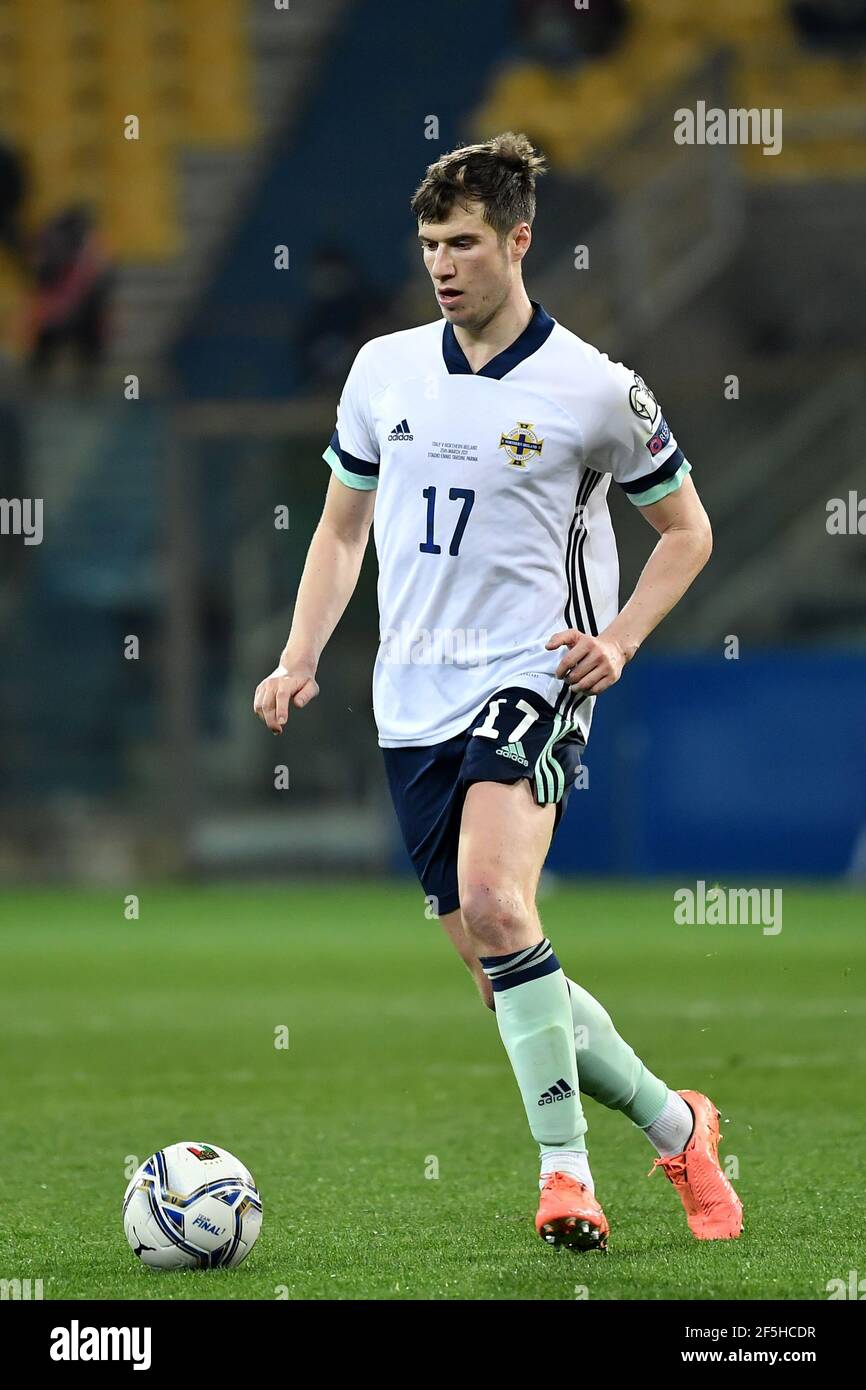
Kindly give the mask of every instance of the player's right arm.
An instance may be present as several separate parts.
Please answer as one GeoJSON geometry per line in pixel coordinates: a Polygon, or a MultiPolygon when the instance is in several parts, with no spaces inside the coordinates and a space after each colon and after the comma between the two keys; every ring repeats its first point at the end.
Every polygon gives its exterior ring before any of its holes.
{"type": "Polygon", "coordinates": [[[275,735],[282,732],[292,705],[301,708],[317,695],[319,690],[315,677],[321,655],[340,619],[356,586],[368,540],[375,501],[375,490],[361,490],[344,484],[335,473],[331,478],[322,515],[310,545],[295,604],[290,634],[281,655],[277,670],[260,683],[255,692],[254,711],[275,735]]]}

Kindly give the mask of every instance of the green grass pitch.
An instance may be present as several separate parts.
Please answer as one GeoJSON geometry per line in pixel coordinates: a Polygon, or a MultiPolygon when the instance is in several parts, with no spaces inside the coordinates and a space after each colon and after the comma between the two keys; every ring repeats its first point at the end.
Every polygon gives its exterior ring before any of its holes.
{"type": "Polygon", "coordinates": [[[673,1086],[707,1090],[723,1112],[723,1153],[736,1155],[747,1230],[737,1242],[698,1243],[690,1236],[676,1193],[660,1172],[646,1180],[654,1151],[627,1119],[587,1101],[591,1166],[612,1230],[608,1255],[547,1250],[534,1232],[538,1160],[495,1024],[435,922],[424,920],[421,892],[408,885],[352,885],[140,890],[140,918],[125,920],[123,893],[7,892],[2,915],[2,1202],[0,1278],[43,1279],[44,1298],[409,1299],[825,1299],[827,1281],[866,1269],[862,1236],[864,999],[862,972],[863,899],[842,890],[785,888],[782,933],[766,937],[754,926],[675,926],[671,887],[557,885],[540,903],[545,926],[568,972],[600,998],[637,1052],[673,1086]],[[181,1138],[216,1142],[236,1153],[253,1171],[264,1199],[264,1231],[248,1261],[233,1272],[163,1274],[143,1269],[127,1247],[119,1217],[127,1164],[181,1138]],[[288,1028],[288,1049],[273,1045],[279,1027],[288,1028]]]}

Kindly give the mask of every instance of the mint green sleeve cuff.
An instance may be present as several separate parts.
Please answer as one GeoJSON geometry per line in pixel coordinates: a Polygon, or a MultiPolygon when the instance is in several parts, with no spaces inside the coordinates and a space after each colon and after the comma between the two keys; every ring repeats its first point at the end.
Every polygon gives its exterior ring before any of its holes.
{"type": "Polygon", "coordinates": [[[637,506],[646,506],[654,503],[679,489],[687,475],[691,470],[691,464],[684,458],[677,471],[669,478],[655,485],[644,492],[636,493],[628,492],[627,495],[632,503],[637,506]]]}
{"type": "Polygon", "coordinates": [[[345,468],[333,448],[329,446],[324,452],[322,457],[329,465],[335,475],[344,485],[357,490],[372,490],[376,488],[378,480],[376,476],[364,476],[350,472],[345,468]]]}

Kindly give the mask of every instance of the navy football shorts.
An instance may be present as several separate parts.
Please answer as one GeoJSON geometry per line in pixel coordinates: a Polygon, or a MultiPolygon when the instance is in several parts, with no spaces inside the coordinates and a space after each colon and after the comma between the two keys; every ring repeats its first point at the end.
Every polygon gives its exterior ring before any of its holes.
{"type": "Polygon", "coordinates": [[[462,733],[435,745],[382,748],[391,795],[407,851],[427,897],[436,897],[440,916],[459,907],[457,864],[461,817],[467,786],[476,781],[513,783],[525,778],[530,781],[537,804],[556,804],[554,834],[559,826],[585,744],[573,728],[563,733],[563,720],[549,703],[534,692],[517,686],[498,691],[462,733]]]}

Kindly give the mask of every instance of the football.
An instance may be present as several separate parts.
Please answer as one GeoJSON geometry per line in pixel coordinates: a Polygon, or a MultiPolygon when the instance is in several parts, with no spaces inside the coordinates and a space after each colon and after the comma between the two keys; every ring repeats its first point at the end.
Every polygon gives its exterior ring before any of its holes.
{"type": "Polygon", "coordinates": [[[145,1265],[163,1270],[228,1268],[243,1262],[258,1237],[262,1221],[262,1204],[254,1179],[246,1167],[229,1152],[214,1145],[191,1141],[177,1143],[157,1151],[140,1166],[130,1181],[123,1199],[123,1226],[130,1247],[145,1265]]]}

